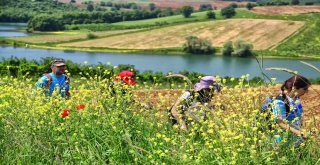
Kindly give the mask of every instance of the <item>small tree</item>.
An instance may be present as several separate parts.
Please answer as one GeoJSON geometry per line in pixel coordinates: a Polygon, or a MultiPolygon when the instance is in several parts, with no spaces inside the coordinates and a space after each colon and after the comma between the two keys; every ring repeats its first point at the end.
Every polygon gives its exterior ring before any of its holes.
{"type": "Polygon", "coordinates": [[[87,6],[87,10],[91,12],[92,11],[94,10],[94,7],[92,3],[89,3],[87,6]]]}
{"type": "Polygon", "coordinates": [[[213,10],[213,8],[211,4],[201,4],[199,8],[200,11],[213,10]]]}
{"type": "Polygon", "coordinates": [[[186,18],[190,17],[193,11],[194,11],[193,8],[194,7],[189,6],[185,6],[183,7],[182,7],[181,11],[184,17],[186,18]]]}
{"type": "Polygon", "coordinates": [[[247,3],[246,6],[247,9],[250,10],[256,6],[255,4],[251,3],[247,3]]]}
{"type": "Polygon", "coordinates": [[[300,3],[300,1],[298,0],[292,0],[291,3],[293,5],[299,5],[300,3]]]}
{"type": "Polygon", "coordinates": [[[93,39],[98,37],[96,35],[92,33],[88,33],[87,35],[87,39],[93,39]]]}
{"type": "Polygon", "coordinates": [[[207,14],[208,19],[216,19],[215,13],[212,11],[208,11],[207,14]]]}
{"type": "Polygon", "coordinates": [[[233,46],[233,42],[231,41],[227,41],[223,46],[222,51],[222,55],[227,56],[231,56],[233,51],[234,51],[233,46]]]}
{"type": "Polygon", "coordinates": [[[236,56],[241,57],[246,57],[253,56],[253,51],[252,53],[253,46],[252,44],[241,40],[239,40],[234,43],[234,53],[232,53],[236,56]]]}
{"type": "Polygon", "coordinates": [[[225,17],[226,18],[230,18],[234,16],[235,14],[236,16],[236,12],[234,8],[230,6],[226,7],[222,9],[221,10],[221,15],[225,17]]]}
{"type": "Polygon", "coordinates": [[[100,6],[106,6],[106,2],[102,1],[100,2],[100,6]]]}
{"type": "Polygon", "coordinates": [[[183,45],[183,51],[194,54],[211,54],[215,52],[214,48],[213,48],[211,43],[207,40],[198,38],[199,37],[193,36],[189,36],[187,37],[186,38],[187,42],[183,45]]]}
{"type": "Polygon", "coordinates": [[[234,8],[238,8],[238,5],[236,3],[232,3],[228,5],[232,7],[234,8]]]}
{"type": "Polygon", "coordinates": [[[149,5],[149,9],[150,11],[154,11],[156,9],[156,5],[154,3],[150,3],[149,5]]]}

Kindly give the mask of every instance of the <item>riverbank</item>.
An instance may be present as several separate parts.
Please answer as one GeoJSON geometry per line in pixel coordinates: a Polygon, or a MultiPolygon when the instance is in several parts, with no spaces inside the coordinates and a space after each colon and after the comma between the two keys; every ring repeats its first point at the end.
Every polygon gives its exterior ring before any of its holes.
{"type": "MultiPolygon", "coordinates": [[[[91,48],[69,47],[53,46],[47,45],[40,45],[32,44],[21,42],[17,42],[12,40],[6,39],[0,39],[0,45],[4,46],[8,46],[24,48],[29,48],[40,49],[51,50],[72,51],[86,52],[93,53],[129,53],[135,54],[133,53],[146,54],[153,54],[157,55],[161,54],[176,55],[183,55],[181,56],[191,55],[191,54],[183,52],[181,48],[171,48],[149,49],[127,49],[105,48],[91,48]]],[[[311,60],[320,60],[320,55],[318,56],[306,56],[302,55],[298,56],[271,56],[259,55],[259,52],[253,51],[256,55],[255,57],[259,58],[268,59],[290,59],[311,60]]],[[[222,48],[216,48],[216,53],[212,56],[222,56],[222,54],[220,50],[222,48]]],[[[213,55],[209,55],[207,56],[211,56],[213,55]]]]}

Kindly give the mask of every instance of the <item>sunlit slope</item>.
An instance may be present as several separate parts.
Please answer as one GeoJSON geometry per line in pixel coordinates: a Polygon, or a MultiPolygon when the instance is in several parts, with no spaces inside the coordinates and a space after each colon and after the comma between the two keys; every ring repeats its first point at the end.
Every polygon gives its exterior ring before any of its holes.
{"type": "Polygon", "coordinates": [[[185,37],[192,35],[198,37],[207,39],[212,42],[213,46],[220,47],[227,41],[232,40],[243,40],[251,42],[256,50],[268,49],[282,41],[291,35],[304,25],[304,22],[300,21],[270,20],[258,19],[230,19],[232,20],[211,21],[205,22],[191,23],[167,27],[141,32],[135,32],[128,34],[109,37],[91,40],[76,42],[61,44],[58,46],[79,47],[113,48],[124,49],[146,49],[169,48],[181,47],[186,40],[185,37]]]}

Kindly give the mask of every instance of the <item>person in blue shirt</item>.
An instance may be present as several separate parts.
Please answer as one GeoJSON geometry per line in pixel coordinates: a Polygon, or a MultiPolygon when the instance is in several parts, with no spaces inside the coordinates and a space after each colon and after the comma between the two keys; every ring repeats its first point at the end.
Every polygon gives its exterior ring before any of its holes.
{"type": "Polygon", "coordinates": [[[48,96],[51,96],[54,90],[57,89],[58,89],[59,94],[63,97],[70,97],[69,88],[70,80],[66,74],[65,76],[66,65],[64,59],[54,59],[51,63],[51,68],[52,72],[50,73],[44,74],[38,81],[36,86],[38,87],[36,88],[45,88],[46,90],[45,94],[48,96]]]}
{"type": "MultiPolygon", "coordinates": [[[[295,144],[301,144],[307,136],[300,131],[302,124],[302,120],[303,108],[300,99],[300,97],[307,93],[308,89],[311,85],[310,81],[306,78],[300,75],[295,75],[286,80],[281,87],[281,93],[276,97],[281,97],[281,99],[277,98],[271,102],[272,114],[274,115],[275,121],[283,131],[287,130],[294,134],[295,144]]],[[[275,142],[278,143],[282,140],[281,132],[277,132],[280,134],[276,136],[275,142]]]]}

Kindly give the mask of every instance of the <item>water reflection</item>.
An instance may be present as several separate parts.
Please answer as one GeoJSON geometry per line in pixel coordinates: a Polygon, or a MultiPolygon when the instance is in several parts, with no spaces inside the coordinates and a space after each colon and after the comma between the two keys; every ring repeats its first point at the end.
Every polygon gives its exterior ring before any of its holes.
{"type": "Polygon", "coordinates": [[[0,23],[0,37],[13,37],[28,36],[33,34],[27,33],[25,31],[27,24],[25,23],[0,23]],[[22,31],[19,31],[20,30],[22,31]]]}

